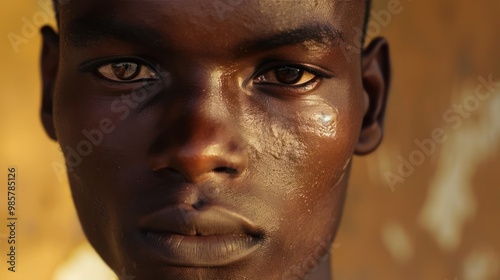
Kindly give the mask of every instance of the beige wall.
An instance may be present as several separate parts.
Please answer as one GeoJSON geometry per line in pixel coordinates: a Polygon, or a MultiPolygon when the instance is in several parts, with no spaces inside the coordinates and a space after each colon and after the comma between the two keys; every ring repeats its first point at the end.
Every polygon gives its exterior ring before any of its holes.
{"type": "MultiPolygon", "coordinates": [[[[391,41],[394,72],[394,80],[387,118],[385,141],[376,154],[355,160],[344,218],[339,235],[332,249],[336,280],[377,279],[410,279],[467,280],[500,279],[500,227],[498,215],[500,211],[500,185],[498,181],[500,137],[500,87],[495,87],[489,97],[480,100],[474,94],[482,77],[500,81],[500,31],[500,0],[442,0],[438,1],[400,0],[402,11],[386,22],[372,21],[371,35],[384,35],[391,41]],[[436,128],[447,134],[444,143],[436,143],[436,150],[423,157],[423,163],[418,162],[418,147],[414,141],[431,138],[436,128]],[[452,120],[442,118],[456,104],[462,104],[471,110],[470,116],[457,118],[458,114],[451,113],[452,120]],[[398,170],[402,158],[414,167],[403,175],[398,170]],[[386,177],[389,172],[399,177],[399,182],[388,182],[386,177]]],[[[15,274],[7,272],[6,255],[6,191],[0,189],[0,279],[54,279],[58,268],[71,266],[75,256],[83,263],[87,259],[96,274],[101,270],[86,253],[86,247],[78,247],[84,240],[71,201],[66,179],[59,179],[52,167],[53,162],[62,162],[62,157],[55,143],[50,142],[44,134],[38,118],[40,84],[38,70],[39,35],[28,30],[17,52],[8,39],[10,33],[22,34],[23,18],[33,21],[34,14],[41,17],[50,13],[33,0],[3,2],[0,27],[1,75],[0,92],[0,174],[6,174],[7,167],[13,165],[18,168],[18,270],[15,274]]],[[[389,0],[375,0],[374,12],[387,11],[389,0]]],[[[108,274],[99,279],[112,279],[108,274]]]]}
{"type": "MultiPolygon", "coordinates": [[[[385,141],[377,153],[356,160],[342,226],[333,251],[336,280],[378,279],[408,279],[467,280],[500,279],[500,218],[500,185],[499,180],[500,160],[500,86],[496,87],[491,95],[481,100],[475,96],[475,90],[481,83],[477,78],[492,75],[493,80],[500,81],[500,16],[500,2],[492,0],[471,1],[460,0],[419,1],[401,0],[402,9],[380,33],[391,41],[394,73],[394,80],[387,118],[385,141]],[[447,137],[443,143],[436,143],[437,150],[419,162],[418,147],[414,142],[431,138],[435,129],[442,129],[447,137]],[[398,183],[385,179],[388,172],[399,175],[398,168],[402,161],[399,157],[409,161],[415,170],[403,173],[398,183]],[[448,113],[455,103],[471,110],[470,116],[448,113]],[[448,119],[459,115],[461,122],[448,119]]],[[[386,10],[390,1],[376,1],[374,11],[386,10]]]]}

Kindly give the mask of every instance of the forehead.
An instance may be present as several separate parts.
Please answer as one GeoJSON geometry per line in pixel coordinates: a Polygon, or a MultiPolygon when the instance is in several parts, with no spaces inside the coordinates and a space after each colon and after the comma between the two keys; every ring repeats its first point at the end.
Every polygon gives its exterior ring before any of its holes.
{"type": "Polygon", "coordinates": [[[60,7],[61,36],[70,38],[77,33],[88,33],[88,37],[97,36],[91,32],[93,29],[110,30],[118,25],[123,32],[132,35],[137,34],[150,43],[162,41],[173,48],[196,51],[207,51],[208,46],[214,49],[223,49],[256,37],[263,37],[307,27],[311,30],[315,26],[324,32],[329,32],[344,39],[356,36],[356,28],[361,28],[364,10],[363,0],[310,0],[306,1],[294,0],[173,0],[90,0],[84,1],[72,0],[60,7]],[[92,25],[88,26],[89,21],[92,25]]]}

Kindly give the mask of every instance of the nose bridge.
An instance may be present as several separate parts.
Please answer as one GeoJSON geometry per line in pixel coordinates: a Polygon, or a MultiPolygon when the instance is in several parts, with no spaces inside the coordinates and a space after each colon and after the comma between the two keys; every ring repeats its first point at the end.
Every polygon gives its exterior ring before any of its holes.
{"type": "Polygon", "coordinates": [[[183,86],[184,106],[177,125],[185,131],[185,138],[180,144],[190,146],[202,141],[208,150],[209,143],[216,145],[220,145],[220,141],[229,136],[236,133],[236,129],[233,127],[234,123],[231,123],[231,114],[228,107],[229,103],[225,97],[227,94],[224,90],[221,71],[214,69],[205,69],[187,78],[183,86]]]}
{"type": "Polygon", "coordinates": [[[199,118],[202,120],[206,120],[209,118],[215,120],[222,119],[229,114],[224,89],[222,78],[223,74],[216,70],[207,70],[202,73],[200,73],[191,77],[186,81],[185,90],[184,89],[186,100],[185,117],[194,119],[199,118]]]}
{"type": "Polygon", "coordinates": [[[186,180],[193,182],[201,181],[207,174],[232,175],[237,175],[246,169],[247,159],[247,153],[237,125],[229,109],[228,102],[226,97],[228,93],[224,91],[222,75],[219,71],[206,71],[202,73],[198,73],[186,79],[180,88],[183,101],[175,121],[165,128],[165,139],[160,140],[164,145],[157,154],[153,155],[152,170],[166,169],[183,175],[186,180]]]}

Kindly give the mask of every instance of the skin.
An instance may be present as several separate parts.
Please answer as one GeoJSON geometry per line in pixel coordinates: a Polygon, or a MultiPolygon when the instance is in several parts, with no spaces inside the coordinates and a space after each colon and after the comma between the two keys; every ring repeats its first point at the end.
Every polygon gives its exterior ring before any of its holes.
{"type": "Polygon", "coordinates": [[[362,28],[364,9],[362,2],[348,5],[345,1],[279,1],[244,1],[221,14],[208,0],[158,1],[89,0],[71,1],[60,8],[58,34],[48,26],[43,28],[42,74],[43,84],[42,121],[49,136],[60,143],[66,158],[72,194],[81,223],[88,239],[109,266],[120,276],[124,272],[139,279],[289,279],[330,279],[330,245],[339,226],[352,156],[370,153],[379,145],[382,137],[382,126],[390,72],[387,42],[377,38],[361,53],[346,42],[360,41],[355,28],[362,28]],[[259,244],[251,254],[237,261],[218,265],[175,265],[162,259],[145,239],[141,224],[148,215],[168,206],[183,206],[189,215],[218,207],[243,216],[258,228],[259,244]],[[144,64],[134,80],[122,81],[104,58],[112,58],[116,69],[125,70],[124,63],[144,64]],[[325,26],[323,34],[342,34],[336,38],[303,40],[315,32],[287,32],[305,26],[325,26]],[[108,34],[95,34],[94,30],[113,29],[120,23],[128,23],[124,29],[129,38],[108,34]],[[265,42],[277,34],[288,44],[271,48],[265,42]],[[92,26],[91,21],[100,21],[99,27],[92,26]]]}

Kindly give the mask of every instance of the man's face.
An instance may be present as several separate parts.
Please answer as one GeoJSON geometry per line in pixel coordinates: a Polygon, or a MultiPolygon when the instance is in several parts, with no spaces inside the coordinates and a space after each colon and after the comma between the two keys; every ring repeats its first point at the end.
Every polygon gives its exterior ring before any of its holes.
{"type": "Polygon", "coordinates": [[[207,1],[199,0],[143,1],[133,0],[73,1],[60,7],[60,55],[58,74],[53,93],[53,120],[57,138],[66,157],[73,197],[84,230],[89,240],[107,263],[119,274],[124,270],[138,279],[290,279],[303,276],[328,250],[339,223],[351,158],[358,142],[367,106],[361,74],[361,54],[347,50],[349,42],[357,42],[363,19],[364,4],[341,1],[207,1]]]}

